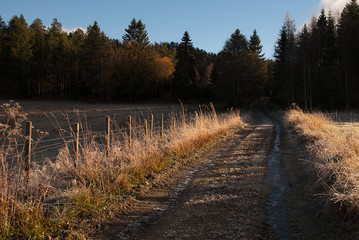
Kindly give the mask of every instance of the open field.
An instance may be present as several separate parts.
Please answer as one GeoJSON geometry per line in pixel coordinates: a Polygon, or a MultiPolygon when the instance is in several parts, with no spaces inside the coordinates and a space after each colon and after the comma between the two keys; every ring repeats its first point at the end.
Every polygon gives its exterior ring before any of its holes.
{"type": "MultiPolygon", "coordinates": [[[[66,141],[73,140],[70,128],[73,128],[77,122],[82,122],[86,128],[85,131],[90,130],[92,134],[96,135],[99,142],[104,142],[106,126],[106,116],[110,116],[112,130],[123,131],[128,128],[129,116],[132,116],[132,121],[137,122],[144,122],[144,118],[151,122],[151,115],[153,115],[155,128],[158,130],[161,119],[161,114],[164,114],[165,128],[169,123],[170,117],[179,116],[184,111],[188,114],[198,108],[198,105],[184,105],[183,110],[180,104],[109,104],[98,104],[82,102],[30,101],[19,101],[20,106],[23,108],[23,112],[27,117],[27,121],[32,121],[34,135],[33,137],[36,143],[33,150],[32,162],[41,163],[48,159],[52,161],[56,159],[60,149],[65,146],[66,141]],[[39,137],[36,131],[42,131],[48,133],[41,137],[41,141],[36,142],[39,137]],[[60,137],[60,129],[64,130],[60,137]]],[[[0,108],[0,120],[5,121],[4,111],[0,108]]],[[[22,125],[23,132],[25,130],[25,121],[22,125]]],[[[7,102],[0,102],[1,105],[7,102]]]]}

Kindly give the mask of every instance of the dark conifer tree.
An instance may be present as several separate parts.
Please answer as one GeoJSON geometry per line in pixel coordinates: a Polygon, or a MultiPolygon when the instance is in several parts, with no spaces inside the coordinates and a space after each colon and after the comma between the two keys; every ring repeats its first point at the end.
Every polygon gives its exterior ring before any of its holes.
{"type": "Polygon", "coordinates": [[[30,68],[31,74],[30,78],[32,83],[31,86],[31,97],[40,98],[42,95],[46,78],[46,37],[47,31],[41,20],[37,18],[33,22],[30,27],[31,35],[31,42],[33,55],[32,55],[30,68]]]}
{"type": "Polygon", "coordinates": [[[256,30],[255,29],[253,33],[250,37],[249,44],[249,50],[254,53],[258,55],[261,58],[265,57],[264,56],[264,54],[262,54],[262,50],[263,46],[261,45],[261,41],[258,35],[256,30]]]}
{"type": "Polygon", "coordinates": [[[265,61],[260,56],[260,41],[258,36],[252,38],[252,49],[257,52],[252,52],[249,48],[246,37],[240,33],[239,29],[236,29],[229,39],[227,40],[223,49],[219,54],[215,69],[218,69],[218,79],[215,84],[217,88],[221,91],[222,98],[226,99],[229,104],[236,106],[241,106],[249,104],[254,101],[255,101],[264,94],[264,87],[267,77],[267,70],[265,61]],[[256,43],[253,38],[257,38],[256,43]]]}
{"type": "Polygon", "coordinates": [[[359,6],[356,0],[352,0],[347,3],[341,14],[339,21],[338,28],[338,40],[340,59],[340,74],[342,81],[343,90],[345,97],[345,104],[347,109],[351,108],[354,105],[358,105],[359,99],[359,85],[358,80],[359,72],[359,64],[357,60],[359,53],[359,34],[358,36],[359,28],[359,6]]]}
{"type": "Polygon", "coordinates": [[[177,53],[176,58],[177,58],[177,62],[174,75],[173,88],[175,97],[182,99],[186,99],[191,97],[194,98],[193,94],[195,94],[196,82],[198,75],[195,65],[196,64],[193,44],[188,32],[186,30],[183,36],[182,40],[177,49],[177,53]]]}
{"type": "Polygon", "coordinates": [[[4,63],[5,63],[6,72],[5,85],[8,90],[7,92],[10,97],[14,97],[19,96],[23,97],[28,96],[29,92],[30,82],[28,81],[29,69],[29,61],[32,55],[32,51],[30,43],[30,32],[28,28],[28,25],[23,15],[19,15],[21,17],[15,16],[9,21],[9,24],[6,30],[6,33],[4,41],[5,49],[5,54],[6,59],[4,63]]]}
{"type": "Polygon", "coordinates": [[[334,18],[329,11],[327,19],[326,33],[324,41],[324,48],[325,50],[323,62],[324,68],[324,72],[323,77],[326,81],[326,85],[324,89],[325,93],[324,94],[323,103],[325,107],[331,109],[345,106],[345,96],[341,90],[340,91],[341,87],[339,75],[339,64],[338,51],[337,30],[334,18]]]}
{"type": "Polygon", "coordinates": [[[236,29],[234,33],[231,35],[230,39],[226,41],[224,48],[224,52],[225,51],[231,54],[238,55],[248,50],[248,42],[246,38],[243,34],[241,34],[239,29],[236,29]]]}
{"type": "Polygon", "coordinates": [[[311,95],[312,87],[311,79],[310,64],[309,59],[311,54],[310,51],[310,34],[308,30],[307,24],[305,24],[303,28],[298,37],[298,52],[297,50],[298,56],[298,62],[299,72],[300,72],[298,81],[302,83],[298,90],[303,89],[300,95],[298,104],[304,105],[305,110],[312,110],[312,93],[311,95]]]}
{"type": "Polygon", "coordinates": [[[148,48],[150,44],[147,32],[145,29],[145,25],[142,23],[141,19],[137,21],[136,20],[134,17],[133,19],[128,27],[128,28],[125,29],[125,33],[126,32],[123,37],[123,41],[126,43],[133,41],[137,46],[141,46],[143,48],[148,48]]]}
{"type": "Polygon", "coordinates": [[[0,94],[4,94],[4,90],[6,89],[5,82],[5,70],[4,66],[5,62],[5,44],[4,46],[5,35],[6,25],[1,16],[0,17],[0,94]]]}
{"type": "Polygon", "coordinates": [[[83,72],[82,76],[88,88],[89,93],[92,99],[96,99],[105,100],[108,98],[110,93],[106,91],[113,89],[109,83],[110,77],[108,72],[111,68],[110,65],[112,48],[111,44],[109,40],[104,33],[100,29],[96,20],[93,25],[87,28],[87,36],[84,40],[84,65],[83,72]]]}
{"type": "Polygon", "coordinates": [[[147,98],[151,93],[151,84],[153,84],[153,66],[154,56],[151,50],[150,44],[147,32],[144,25],[141,20],[136,21],[134,17],[129,26],[125,30],[126,33],[123,36],[123,49],[122,53],[124,61],[120,63],[122,83],[121,89],[125,89],[125,94],[129,99],[134,100],[140,98],[147,98]]]}
{"type": "Polygon", "coordinates": [[[295,43],[295,25],[289,14],[287,13],[285,21],[280,31],[279,37],[276,43],[274,56],[275,58],[274,79],[273,90],[274,99],[277,103],[285,106],[290,104],[295,101],[294,90],[294,77],[295,43]]]}
{"type": "Polygon", "coordinates": [[[86,91],[86,85],[82,79],[81,70],[83,57],[84,55],[84,43],[86,36],[85,32],[81,29],[77,29],[76,31],[70,33],[68,37],[69,37],[70,45],[71,45],[70,49],[71,55],[70,55],[72,67],[71,68],[71,77],[73,86],[72,90],[70,94],[72,98],[78,98],[82,96],[86,91]]]}

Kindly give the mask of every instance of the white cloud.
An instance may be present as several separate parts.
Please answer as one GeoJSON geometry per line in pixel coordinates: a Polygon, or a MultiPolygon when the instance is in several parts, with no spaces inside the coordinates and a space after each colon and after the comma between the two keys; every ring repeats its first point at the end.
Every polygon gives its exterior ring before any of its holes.
{"type": "Polygon", "coordinates": [[[320,9],[324,8],[327,12],[327,10],[331,10],[333,12],[341,12],[344,8],[347,2],[349,2],[349,0],[321,0],[319,5],[320,9]]]}
{"type": "MultiPolygon", "coordinates": [[[[318,6],[317,13],[313,16],[315,17],[319,17],[320,14],[322,9],[324,8],[325,12],[326,10],[327,15],[330,10],[331,12],[333,17],[338,21],[340,14],[349,0],[320,0],[320,2],[318,6]]],[[[303,28],[305,23],[306,25],[310,24],[311,20],[310,18],[309,20],[308,20],[298,27],[297,32],[300,32],[303,28]]]]}
{"type": "Polygon", "coordinates": [[[87,31],[85,28],[81,27],[75,27],[70,29],[64,28],[62,28],[63,31],[69,33],[74,32],[78,29],[80,29],[85,32],[87,31]]]}

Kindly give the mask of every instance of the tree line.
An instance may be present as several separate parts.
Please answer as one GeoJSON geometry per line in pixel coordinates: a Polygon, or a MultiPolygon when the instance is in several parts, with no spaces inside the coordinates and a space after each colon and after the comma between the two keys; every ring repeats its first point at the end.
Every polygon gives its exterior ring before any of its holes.
{"type": "Polygon", "coordinates": [[[25,19],[22,15],[13,17],[7,25],[0,17],[0,78],[0,91],[2,98],[66,99],[89,99],[105,101],[113,99],[125,99],[134,100],[143,98],[159,96],[168,86],[174,72],[175,54],[175,46],[166,43],[150,45],[145,26],[141,21],[132,20],[123,37],[122,41],[108,38],[100,29],[96,21],[88,27],[86,32],[80,29],[69,33],[63,31],[61,23],[55,18],[50,27],[45,27],[40,19],[35,19],[29,27],[25,19]]]}
{"type": "Polygon", "coordinates": [[[0,18],[0,98],[64,99],[77,99],[105,101],[119,100],[128,101],[155,99],[209,99],[222,101],[236,105],[243,105],[259,98],[265,94],[268,78],[268,61],[263,58],[260,38],[255,30],[249,40],[237,29],[226,42],[222,51],[218,54],[210,53],[194,47],[188,32],[184,33],[180,43],[172,42],[150,43],[145,25],[141,20],[133,19],[125,30],[121,40],[108,38],[95,21],[86,31],[79,29],[69,33],[64,31],[60,22],[55,18],[50,26],[46,27],[40,19],[35,19],[29,26],[23,15],[15,16],[6,23],[0,18]]]}
{"type": "Polygon", "coordinates": [[[288,14],[279,34],[275,49],[275,61],[273,65],[273,73],[271,85],[273,101],[286,107],[291,103],[297,103],[307,110],[320,109],[347,109],[359,107],[359,63],[357,59],[359,52],[359,7],[356,0],[351,0],[346,5],[339,17],[335,18],[331,11],[326,12],[323,8],[319,17],[314,17],[309,23],[304,25],[301,29],[296,30],[294,22],[288,14]]]}

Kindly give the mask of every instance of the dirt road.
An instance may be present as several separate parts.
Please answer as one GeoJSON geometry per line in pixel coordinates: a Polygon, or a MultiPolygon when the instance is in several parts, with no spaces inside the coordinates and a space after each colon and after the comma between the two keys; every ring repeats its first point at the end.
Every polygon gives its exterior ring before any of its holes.
{"type": "Polygon", "coordinates": [[[253,114],[246,129],[235,132],[224,140],[200,152],[194,157],[191,165],[173,173],[169,173],[164,184],[155,184],[147,194],[137,199],[127,213],[120,217],[119,222],[107,225],[101,233],[93,237],[93,239],[346,239],[353,236],[345,232],[347,228],[339,224],[330,212],[320,204],[314,196],[318,191],[315,186],[307,156],[303,145],[291,133],[280,117],[275,119],[266,115],[262,112],[253,114]]]}

